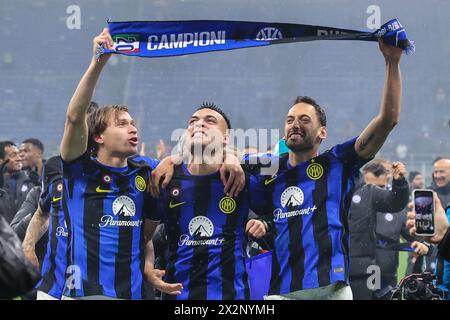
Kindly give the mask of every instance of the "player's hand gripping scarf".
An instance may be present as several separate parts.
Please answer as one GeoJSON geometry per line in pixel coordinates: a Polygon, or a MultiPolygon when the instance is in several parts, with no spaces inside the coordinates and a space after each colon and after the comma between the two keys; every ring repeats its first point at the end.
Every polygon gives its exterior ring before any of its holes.
{"type": "Polygon", "coordinates": [[[114,41],[114,50],[99,48],[97,56],[106,53],[118,53],[132,56],[149,57],[161,57],[183,55],[214,51],[228,50],[276,44],[320,40],[352,40],[375,41],[381,38],[390,45],[402,48],[406,54],[413,53],[415,49],[413,41],[408,40],[405,29],[396,18],[382,25],[376,32],[368,32],[320,26],[280,23],[200,20],[196,21],[170,21],[150,22],[146,21],[120,22],[109,22],[109,31],[114,41]]]}

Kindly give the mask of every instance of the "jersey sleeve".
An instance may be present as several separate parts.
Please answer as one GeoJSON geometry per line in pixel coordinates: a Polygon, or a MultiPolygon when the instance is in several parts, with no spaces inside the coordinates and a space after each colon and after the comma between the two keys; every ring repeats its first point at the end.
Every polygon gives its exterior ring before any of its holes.
{"type": "Polygon", "coordinates": [[[145,205],[144,206],[145,218],[154,221],[159,221],[163,220],[164,214],[165,214],[163,204],[163,198],[162,194],[159,198],[156,199],[152,197],[148,194],[146,197],[145,205]]]}
{"type": "Polygon", "coordinates": [[[249,193],[249,201],[251,210],[258,215],[265,215],[270,213],[269,210],[270,207],[266,198],[265,193],[262,176],[248,175],[249,193]]]}
{"type": "Polygon", "coordinates": [[[160,161],[160,160],[153,158],[152,158],[145,156],[135,155],[137,156],[133,156],[133,159],[136,161],[144,161],[149,165],[152,170],[156,168],[159,165],[160,161]]]}
{"type": "Polygon", "coordinates": [[[39,205],[44,212],[50,211],[51,202],[52,196],[51,188],[55,181],[60,178],[62,169],[61,166],[61,157],[52,157],[46,161],[43,171],[42,188],[39,201],[39,205]]]}
{"type": "Polygon", "coordinates": [[[93,174],[96,168],[95,169],[94,161],[87,150],[83,155],[69,162],[62,160],[62,165],[63,173],[66,178],[76,178],[81,177],[87,174],[93,174]]]}
{"type": "Polygon", "coordinates": [[[51,201],[51,193],[49,190],[49,186],[47,185],[42,191],[40,195],[39,203],[39,207],[45,212],[49,212],[50,211],[51,201]]]}
{"type": "Polygon", "coordinates": [[[275,174],[278,169],[279,164],[280,160],[279,156],[268,153],[260,153],[258,154],[244,155],[242,162],[242,167],[245,172],[252,175],[271,175],[275,174]]]}

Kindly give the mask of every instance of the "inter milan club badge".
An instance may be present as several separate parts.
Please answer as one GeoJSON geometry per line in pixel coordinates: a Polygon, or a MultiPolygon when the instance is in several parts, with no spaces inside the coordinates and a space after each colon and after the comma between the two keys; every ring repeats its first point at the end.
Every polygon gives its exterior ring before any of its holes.
{"type": "Polygon", "coordinates": [[[142,176],[138,175],[135,179],[135,185],[137,189],[138,190],[142,192],[146,190],[147,186],[145,179],[142,176]]]}
{"type": "Polygon", "coordinates": [[[236,202],[233,198],[226,196],[222,198],[219,203],[219,208],[222,212],[226,214],[230,214],[234,212],[236,208],[236,202]]]}
{"type": "Polygon", "coordinates": [[[311,164],[307,167],[306,172],[307,170],[307,175],[310,179],[315,180],[317,180],[321,178],[324,172],[323,167],[321,164],[313,162],[315,161],[313,160],[311,160],[311,164]]]}

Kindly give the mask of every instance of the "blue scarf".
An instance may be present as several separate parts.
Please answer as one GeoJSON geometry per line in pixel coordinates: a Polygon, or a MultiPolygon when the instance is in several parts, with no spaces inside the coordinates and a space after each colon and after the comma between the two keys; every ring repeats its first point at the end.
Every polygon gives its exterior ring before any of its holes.
{"type": "Polygon", "coordinates": [[[108,22],[109,30],[114,42],[114,50],[110,50],[100,47],[97,52],[97,58],[104,53],[117,53],[131,56],[150,57],[164,57],[243,48],[272,45],[276,44],[320,40],[352,40],[375,41],[381,38],[390,45],[402,48],[406,54],[413,53],[415,49],[413,41],[408,40],[405,29],[396,18],[382,25],[376,32],[368,32],[319,26],[282,23],[201,20],[195,21],[170,21],[150,22],[146,21],[120,22],[108,22]]]}

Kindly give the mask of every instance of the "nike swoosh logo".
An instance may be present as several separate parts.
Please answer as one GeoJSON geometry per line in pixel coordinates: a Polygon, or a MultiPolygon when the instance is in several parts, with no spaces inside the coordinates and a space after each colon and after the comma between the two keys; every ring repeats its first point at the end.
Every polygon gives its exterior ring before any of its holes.
{"type": "Polygon", "coordinates": [[[278,178],[276,177],[278,176],[274,176],[274,177],[270,179],[266,179],[264,182],[265,185],[267,185],[271,183],[278,178]]]}
{"type": "Polygon", "coordinates": [[[105,189],[101,189],[99,185],[98,187],[97,185],[96,192],[101,193],[107,193],[115,191],[113,190],[105,189]]]}
{"type": "Polygon", "coordinates": [[[170,201],[169,206],[170,209],[175,208],[182,205],[186,203],[186,202],[173,203],[171,202],[170,201]]]}
{"type": "Polygon", "coordinates": [[[58,197],[58,198],[53,197],[52,200],[52,202],[56,202],[62,199],[62,197],[58,197]]]}

